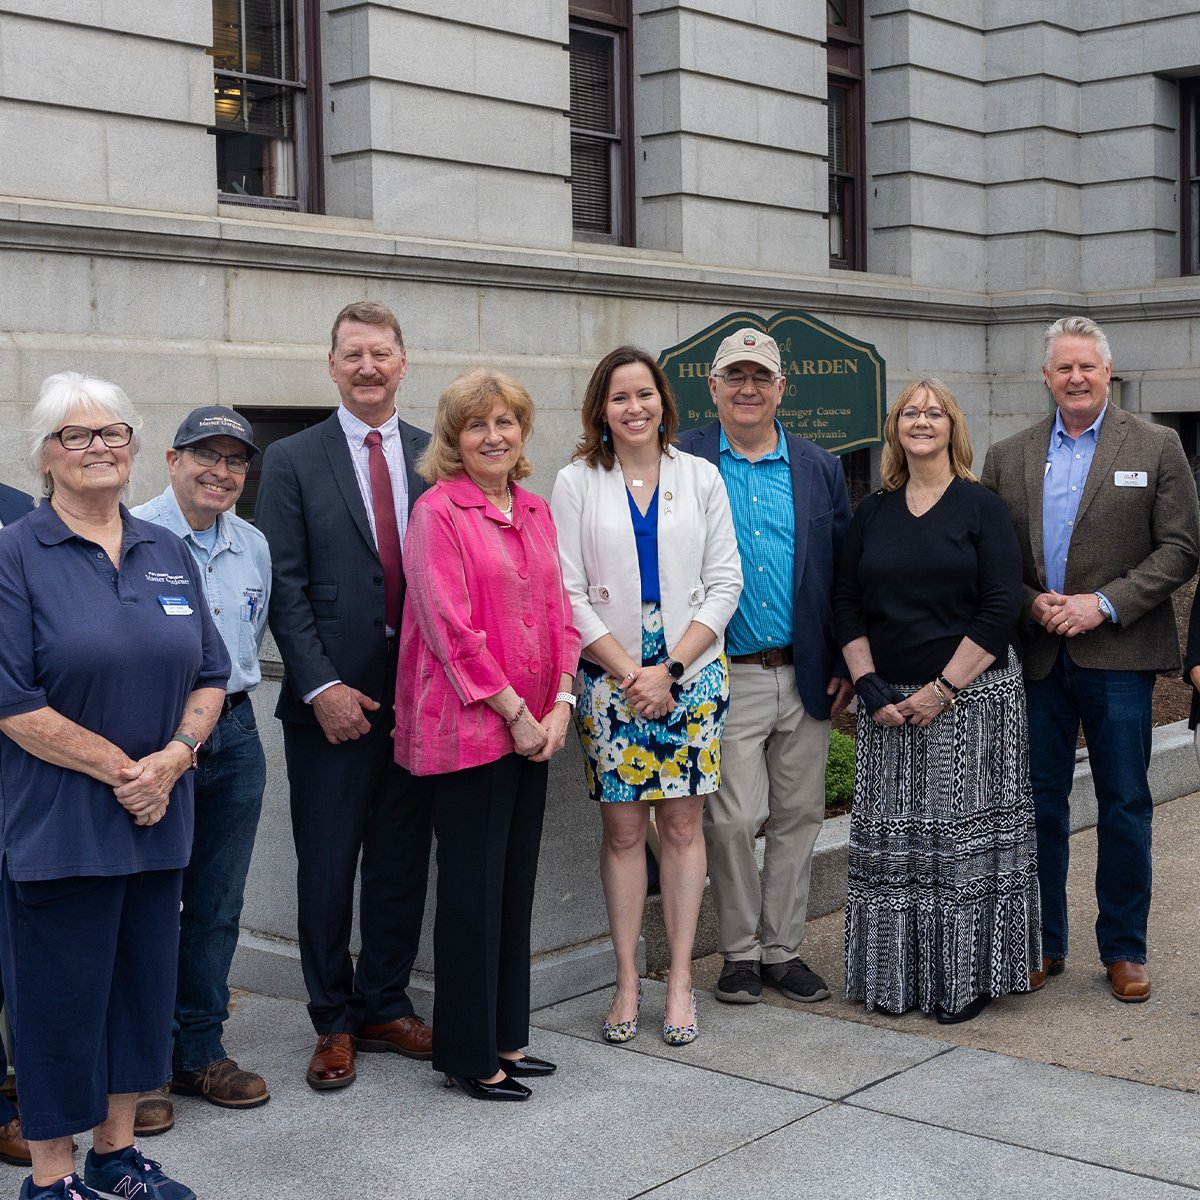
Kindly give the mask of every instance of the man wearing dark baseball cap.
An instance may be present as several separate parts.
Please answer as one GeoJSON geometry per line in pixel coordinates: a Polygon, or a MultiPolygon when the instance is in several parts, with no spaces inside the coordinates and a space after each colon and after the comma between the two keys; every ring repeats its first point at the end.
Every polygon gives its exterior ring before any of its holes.
{"type": "MultiPolygon", "coordinates": [[[[249,695],[261,678],[257,653],[263,637],[271,583],[271,562],[265,536],[232,511],[242,492],[250,459],[259,453],[249,421],[230,408],[212,406],[195,409],[184,419],[166,456],[172,483],[159,497],[134,509],[134,515],[163,526],[182,539],[192,553],[216,626],[227,647],[232,665],[223,712],[206,743],[195,747],[195,825],[191,860],[184,873],[171,1089],[176,1094],[199,1095],[222,1108],[251,1108],[267,1102],[269,1092],[261,1076],[241,1069],[226,1055],[221,1036],[229,999],[227,979],[238,934],[245,885],[265,787],[265,760],[249,695]]],[[[173,1107],[165,1088],[139,1098],[135,1132],[139,1137],[164,1132],[174,1124],[173,1107]]]]}

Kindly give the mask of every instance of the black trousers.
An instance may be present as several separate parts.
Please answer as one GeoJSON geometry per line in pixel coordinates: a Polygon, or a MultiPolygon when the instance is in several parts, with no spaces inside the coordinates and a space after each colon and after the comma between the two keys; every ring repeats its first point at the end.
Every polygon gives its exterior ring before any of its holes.
{"type": "Polygon", "coordinates": [[[298,936],[310,1017],[317,1032],[356,1031],[361,1022],[387,1022],[414,1012],[406,991],[421,935],[431,841],[431,787],[396,764],[393,755],[394,708],[389,704],[368,715],[372,728],[365,736],[333,746],[318,726],[284,721],[284,739],[297,866],[298,936]],[[356,968],[350,956],[354,887],[362,854],[359,904],[361,949],[356,968]]]}
{"type": "Polygon", "coordinates": [[[529,1041],[530,929],[547,785],[547,765],[511,754],[489,764],[433,777],[438,873],[434,943],[436,984],[433,1030],[434,1069],[461,1077],[486,1078],[498,1070],[498,1050],[519,1050],[529,1041]]]}

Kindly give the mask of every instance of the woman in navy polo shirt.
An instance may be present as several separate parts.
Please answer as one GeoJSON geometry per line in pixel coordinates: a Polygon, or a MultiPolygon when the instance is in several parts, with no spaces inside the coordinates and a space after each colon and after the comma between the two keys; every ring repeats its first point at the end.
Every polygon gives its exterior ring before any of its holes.
{"type": "Polygon", "coordinates": [[[137,448],[139,418],[125,394],[112,384],[66,372],[47,379],[34,412],[31,463],[49,500],[0,534],[0,799],[3,810],[0,950],[19,1074],[19,1103],[34,1166],[20,1197],[152,1194],[165,1200],[193,1200],[193,1191],[170,1179],[132,1145],[137,1093],[159,1086],[168,1072],[182,872],[191,851],[193,755],[219,716],[230,665],[183,542],[159,527],[133,518],[120,502],[137,448]],[[71,1134],[94,1128],[82,1182],[74,1171],[71,1134]]]}

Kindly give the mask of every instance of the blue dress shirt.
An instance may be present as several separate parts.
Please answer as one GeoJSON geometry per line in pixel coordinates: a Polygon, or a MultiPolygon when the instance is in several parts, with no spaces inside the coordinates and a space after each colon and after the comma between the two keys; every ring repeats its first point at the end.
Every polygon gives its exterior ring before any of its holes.
{"type": "MultiPolygon", "coordinates": [[[[1107,402],[1096,420],[1076,438],[1070,437],[1065,430],[1060,413],[1056,413],[1046,460],[1043,488],[1043,541],[1046,584],[1049,591],[1062,593],[1065,585],[1065,568],[1076,517],[1094,455],[1102,422],[1107,411],[1107,402]]],[[[1118,616],[1113,608],[1114,623],[1118,616]]]]}
{"type": "Polygon", "coordinates": [[[728,494],[743,571],[743,589],[738,606],[726,629],[726,650],[733,656],[792,645],[795,532],[795,513],[788,446],[781,425],[776,421],[777,447],[754,462],[733,450],[722,428],[720,435],[719,469],[728,494]]]}

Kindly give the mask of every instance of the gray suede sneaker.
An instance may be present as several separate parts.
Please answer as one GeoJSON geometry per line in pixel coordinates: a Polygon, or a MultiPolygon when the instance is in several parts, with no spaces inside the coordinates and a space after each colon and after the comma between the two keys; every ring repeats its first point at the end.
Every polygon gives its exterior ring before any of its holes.
{"type": "Polygon", "coordinates": [[[800,958],[796,957],[783,963],[763,965],[762,974],[764,983],[776,988],[789,998],[802,1003],[816,1002],[829,998],[830,992],[824,979],[808,967],[800,958]]]}
{"type": "Polygon", "coordinates": [[[715,998],[728,1003],[753,1004],[761,1002],[762,996],[762,981],[760,977],[758,962],[753,960],[737,960],[724,963],[714,993],[715,998]]]}

